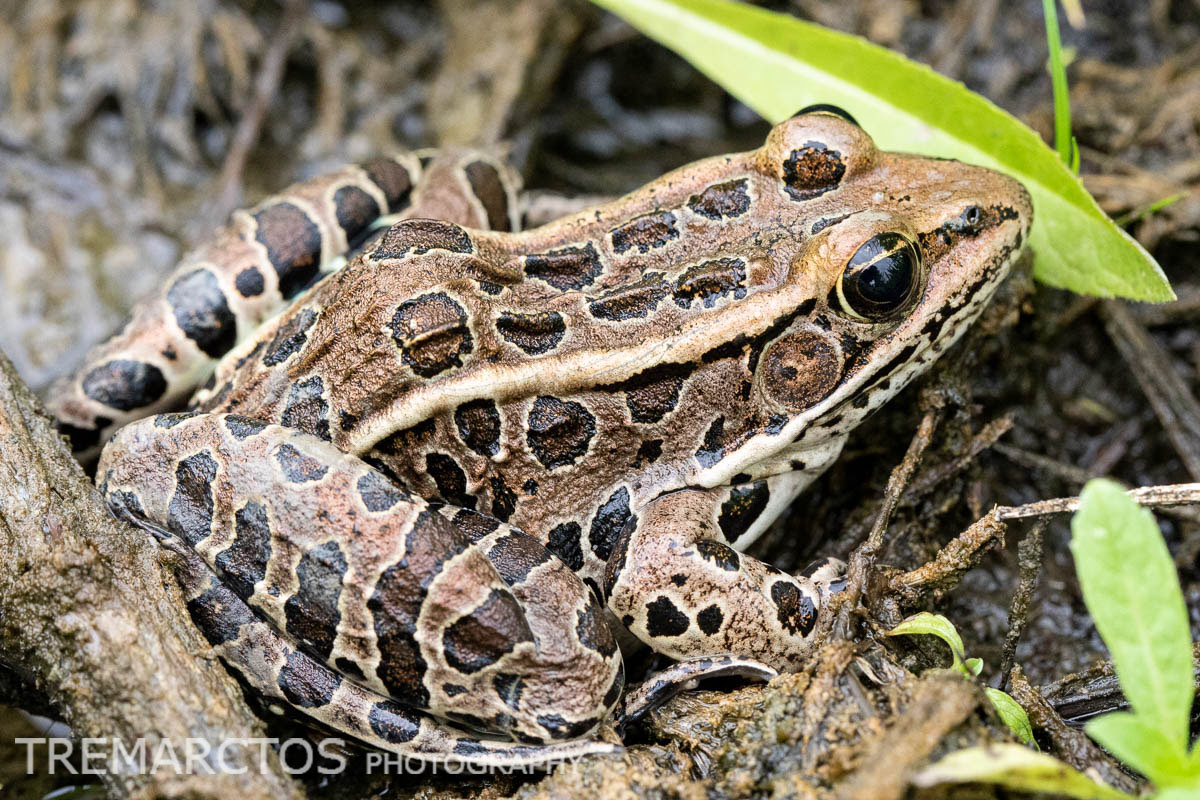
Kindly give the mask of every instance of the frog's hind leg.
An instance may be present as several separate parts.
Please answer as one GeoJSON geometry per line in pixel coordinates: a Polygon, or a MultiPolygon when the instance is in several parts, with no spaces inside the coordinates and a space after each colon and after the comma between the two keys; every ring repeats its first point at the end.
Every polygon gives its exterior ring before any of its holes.
{"type": "Polygon", "coordinates": [[[138,501],[128,494],[113,496],[114,512],[156,535],[176,557],[174,568],[191,616],[216,653],[260,697],[292,709],[335,732],[352,737],[376,748],[426,762],[451,762],[487,767],[546,765],[573,760],[586,755],[619,752],[621,747],[594,739],[537,745],[485,739],[469,735],[429,715],[406,707],[344,678],[290,643],[254,614],[243,600],[222,583],[198,555],[168,532],[144,521],[138,501]]]}
{"type": "Polygon", "coordinates": [[[181,408],[188,397],[212,371],[214,363],[322,277],[340,268],[353,250],[387,222],[416,216],[433,217],[466,226],[510,230],[517,224],[517,176],[501,162],[477,151],[458,150],[424,158],[408,153],[350,166],[294,185],[249,210],[240,210],[202,246],[184,257],[161,291],[135,307],[131,320],[121,332],[92,350],[75,373],[59,380],[49,393],[49,407],[81,460],[93,460],[106,436],[122,424],[162,411],[181,408]]]}
{"type": "Polygon", "coordinates": [[[579,737],[596,727],[616,702],[622,683],[620,656],[602,610],[577,576],[525,546],[529,538],[504,525],[466,511],[438,510],[402,489],[366,463],[309,434],[235,415],[170,414],[136,422],[119,431],[102,456],[98,477],[110,507],[137,507],[137,515],[164,529],[197,554],[254,613],[311,657],[363,689],[472,728],[533,744],[579,737]]]}
{"type": "MultiPolygon", "coordinates": [[[[722,510],[729,511],[729,488],[708,490],[688,489],[665,494],[646,505],[621,535],[607,564],[605,590],[608,607],[627,629],[654,650],[677,659],[729,654],[760,661],[782,671],[797,670],[814,647],[821,609],[843,583],[839,565],[823,567],[810,576],[793,576],[735,550],[725,541],[738,538],[723,530],[722,510]]],[[[741,526],[730,524],[727,515],[724,527],[741,534],[741,526]]]]}

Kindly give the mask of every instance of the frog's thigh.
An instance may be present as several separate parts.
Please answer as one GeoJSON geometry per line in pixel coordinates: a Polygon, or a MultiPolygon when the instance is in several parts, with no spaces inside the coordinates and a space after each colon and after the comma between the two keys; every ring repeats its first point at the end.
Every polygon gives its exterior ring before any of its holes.
{"type": "Polygon", "coordinates": [[[132,507],[195,551],[254,612],[316,659],[374,692],[462,723],[531,741],[578,736],[593,728],[617,698],[620,662],[602,613],[581,581],[549,564],[501,556],[514,548],[512,530],[499,524],[484,537],[453,512],[438,513],[356,457],[345,454],[316,436],[234,415],[163,415],[122,428],[103,455],[99,471],[110,505],[132,507]],[[551,587],[558,596],[550,614],[530,613],[511,582],[525,595],[551,587]],[[510,574],[502,576],[493,562],[499,561],[510,574]],[[514,579],[523,567],[528,580],[514,579]]]}
{"type": "Polygon", "coordinates": [[[190,614],[217,654],[263,697],[272,699],[340,733],[349,735],[378,748],[425,761],[454,761],[483,766],[519,765],[568,760],[587,754],[616,751],[612,745],[596,741],[562,742],[542,745],[520,744],[475,738],[425,713],[410,709],[343,677],[297,648],[271,626],[254,615],[241,598],[220,581],[197,554],[175,540],[166,544],[179,555],[174,568],[182,587],[190,614]]]}
{"type": "Polygon", "coordinates": [[[823,588],[807,578],[791,576],[754,558],[739,553],[724,542],[717,520],[724,492],[717,490],[685,490],[666,494],[647,505],[619,542],[609,563],[606,584],[609,610],[637,637],[658,652],[679,659],[719,654],[731,654],[761,661],[778,669],[798,668],[812,648],[823,588]]]}

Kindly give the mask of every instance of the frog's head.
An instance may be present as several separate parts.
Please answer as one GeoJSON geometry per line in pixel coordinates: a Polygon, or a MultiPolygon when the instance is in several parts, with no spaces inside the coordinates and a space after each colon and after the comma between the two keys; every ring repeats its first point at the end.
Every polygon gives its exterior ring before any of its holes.
{"type": "Polygon", "coordinates": [[[956,340],[981,311],[1014,262],[1028,234],[1032,218],[1031,198],[1019,182],[991,170],[948,160],[879,151],[867,133],[842,112],[805,113],[775,127],[757,156],[759,169],[780,182],[787,195],[810,210],[804,213],[807,234],[790,260],[788,283],[801,307],[784,330],[767,343],[754,373],[757,391],[768,411],[789,418],[784,434],[789,442],[804,439],[804,446],[844,434],[916,376],[956,340]]]}

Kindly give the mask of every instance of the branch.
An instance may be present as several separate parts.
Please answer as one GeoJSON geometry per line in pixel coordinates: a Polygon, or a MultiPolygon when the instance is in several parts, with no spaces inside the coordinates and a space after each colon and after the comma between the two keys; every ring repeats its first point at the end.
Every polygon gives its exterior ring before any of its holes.
{"type": "MultiPolygon", "coordinates": [[[[239,688],[223,670],[201,656],[208,648],[189,620],[173,580],[164,580],[155,544],[141,533],[111,518],[81,469],[5,356],[0,352],[0,660],[48,699],[79,738],[119,739],[128,751],[142,738],[150,759],[164,740],[182,759],[189,739],[207,742],[214,752],[206,763],[217,764],[216,749],[228,740],[263,738],[263,725],[245,705],[239,688]]],[[[244,800],[301,797],[298,787],[282,773],[277,757],[268,749],[264,765],[259,763],[260,745],[225,748],[225,774],[176,774],[173,768],[150,773],[130,767],[102,775],[112,796],[164,796],[244,800]]]]}

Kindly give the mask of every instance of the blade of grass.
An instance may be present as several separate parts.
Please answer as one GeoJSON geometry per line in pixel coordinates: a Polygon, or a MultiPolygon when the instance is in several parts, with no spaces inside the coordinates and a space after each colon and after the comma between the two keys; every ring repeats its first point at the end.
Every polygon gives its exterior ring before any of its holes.
{"type": "Polygon", "coordinates": [[[682,55],[699,69],[770,121],[785,119],[802,106],[824,101],[842,105],[855,116],[883,148],[955,158],[1007,172],[1022,181],[1034,197],[1036,212],[1030,240],[1036,250],[1035,275],[1043,282],[1084,293],[1156,301],[1175,298],[1159,267],[1140,245],[1106,217],[1079,181],[1037,134],[985,99],[924,66],[858,38],[729,0],[592,0],[635,24],[639,29],[682,55]]]}
{"type": "Polygon", "coordinates": [[[1049,57],[1049,70],[1052,82],[1055,128],[1055,148],[1063,162],[1069,166],[1073,172],[1078,173],[1078,161],[1071,129],[1069,95],[1055,0],[1043,0],[1043,10],[1049,57]]]}

